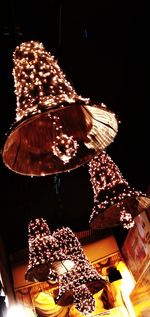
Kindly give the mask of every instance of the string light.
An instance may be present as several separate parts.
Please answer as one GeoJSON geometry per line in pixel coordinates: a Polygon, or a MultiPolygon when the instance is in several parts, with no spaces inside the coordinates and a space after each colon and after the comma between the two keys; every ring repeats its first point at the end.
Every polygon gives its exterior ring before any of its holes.
{"type": "Polygon", "coordinates": [[[56,240],[51,236],[49,228],[46,222],[47,221],[42,218],[36,218],[38,219],[31,220],[28,227],[28,232],[29,254],[29,261],[26,274],[25,273],[25,277],[27,280],[34,281],[41,281],[50,280],[52,283],[57,282],[57,275],[55,271],[51,268],[50,264],[58,260],[63,258],[63,256],[60,252],[60,250],[56,240]],[[58,252],[59,249],[59,254],[58,252]]]}
{"type": "Polygon", "coordinates": [[[14,69],[13,67],[14,86],[17,102],[15,123],[11,126],[9,135],[7,137],[2,153],[3,160],[6,166],[12,170],[20,174],[32,176],[45,176],[71,170],[80,166],[88,162],[95,154],[99,153],[107,147],[114,139],[118,131],[118,122],[116,116],[103,103],[95,104],[88,98],[84,98],[76,93],[74,89],[59,66],[57,61],[51,53],[46,51],[42,43],[35,41],[30,41],[19,44],[13,54],[14,69]]]}
{"type": "Polygon", "coordinates": [[[91,312],[95,309],[95,301],[92,295],[101,289],[106,285],[106,282],[97,271],[89,261],[84,253],[81,245],[79,241],[70,228],[66,227],[61,228],[63,229],[58,229],[53,233],[53,237],[57,240],[60,247],[61,252],[66,253],[66,258],[74,262],[74,266],[68,271],[63,274],[59,274],[59,289],[57,297],[55,298],[55,302],[61,305],[67,304],[69,300],[73,297],[73,302],[76,308],[81,312],[85,314],[89,314],[91,312]]]}
{"type": "Polygon", "coordinates": [[[50,53],[46,51],[42,43],[34,41],[25,42],[20,45],[16,47],[13,57],[14,66],[13,73],[15,85],[15,92],[17,99],[16,117],[16,121],[20,120],[24,117],[41,111],[44,107],[53,107],[64,102],[73,103],[77,97],[86,103],[90,102],[88,98],[83,98],[77,94],[71,85],[67,80],[65,76],[54,57],[50,53]]]}
{"type": "Polygon", "coordinates": [[[69,227],[63,227],[60,229],[58,229],[53,232],[52,236],[57,242],[62,253],[65,253],[66,257],[66,258],[71,257],[73,258],[75,262],[77,261],[77,257],[80,255],[81,258],[85,258],[84,252],[78,239],[73,232],[69,227]]]}
{"type": "Polygon", "coordinates": [[[79,287],[74,288],[73,297],[73,301],[75,308],[79,311],[83,313],[81,314],[87,315],[95,310],[95,300],[88,288],[87,289],[86,285],[82,285],[79,287]]]}
{"type": "Polygon", "coordinates": [[[48,117],[49,115],[50,120],[52,120],[53,130],[53,134],[55,134],[54,138],[53,139],[52,145],[51,147],[54,155],[55,155],[60,159],[62,160],[64,164],[68,163],[76,154],[79,146],[76,140],[73,139],[73,136],[69,136],[63,133],[62,129],[62,125],[59,124],[60,118],[57,116],[53,116],[49,114],[48,117]]]}
{"type": "Polygon", "coordinates": [[[27,271],[25,275],[26,280],[36,280],[40,281],[49,280],[53,282],[58,282],[58,293],[54,301],[59,305],[65,305],[72,300],[78,310],[85,314],[89,313],[94,310],[95,306],[94,307],[95,302],[92,295],[101,289],[106,285],[106,281],[101,276],[90,262],[84,253],[80,242],[70,228],[66,227],[55,230],[51,236],[47,222],[42,218],[30,221],[28,229],[29,231],[29,262],[27,271]]]}
{"type": "Polygon", "coordinates": [[[122,201],[118,207],[122,207],[120,209],[120,221],[124,228],[128,229],[132,228],[135,224],[134,219],[133,221],[132,216],[128,211],[127,213],[125,206],[124,208],[122,201]]]}
{"type": "Polygon", "coordinates": [[[133,218],[140,212],[142,211],[150,205],[150,199],[144,194],[140,191],[136,191],[135,189],[130,187],[127,181],[125,180],[118,167],[113,161],[108,154],[104,151],[98,156],[95,156],[89,163],[89,168],[90,180],[93,188],[94,198],[94,205],[90,216],[89,223],[92,228],[105,228],[115,226],[121,223],[124,228],[129,229],[134,226],[134,222],[133,218]]]}

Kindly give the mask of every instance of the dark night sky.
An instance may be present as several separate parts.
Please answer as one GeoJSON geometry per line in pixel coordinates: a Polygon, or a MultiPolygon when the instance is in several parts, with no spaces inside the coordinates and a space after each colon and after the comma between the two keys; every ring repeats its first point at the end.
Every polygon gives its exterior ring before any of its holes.
{"type": "MultiPolygon", "coordinates": [[[[87,5],[87,1],[45,1],[39,2],[31,0],[25,2],[23,9],[21,2],[13,1],[5,2],[6,7],[1,12],[0,87],[1,98],[0,117],[0,142],[2,148],[5,138],[5,134],[15,119],[16,100],[14,92],[14,86],[12,74],[12,54],[16,46],[24,41],[37,40],[42,42],[48,51],[54,54],[67,77],[73,84],[77,92],[83,96],[99,102],[103,102],[118,115],[120,121],[119,130],[114,142],[107,149],[108,153],[119,167],[124,177],[128,180],[129,184],[139,190],[146,192],[150,184],[149,151],[149,117],[148,113],[149,103],[148,87],[149,77],[148,64],[149,66],[148,37],[149,24],[146,14],[146,7],[138,5],[137,1],[128,1],[124,2],[107,0],[103,1],[94,0],[87,5]]],[[[93,196],[87,166],[59,175],[60,185],[59,195],[56,194],[54,176],[49,176],[42,178],[34,178],[17,175],[6,168],[1,159],[0,166],[1,194],[1,212],[0,229],[1,235],[10,253],[27,246],[27,226],[30,219],[36,217],[45,217],[52,229],[65,225],[69,226],[76,231],[88,228],[88,221],[93,201],[93,196]]]]}

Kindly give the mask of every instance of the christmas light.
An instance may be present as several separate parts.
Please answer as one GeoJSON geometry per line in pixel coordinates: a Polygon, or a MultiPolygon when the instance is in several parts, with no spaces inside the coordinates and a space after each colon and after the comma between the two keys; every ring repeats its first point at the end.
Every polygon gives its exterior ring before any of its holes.
{"type": "MultiPolygon", "coordinates": [[[[17,97],[16,122],[30,114],[34,114],[41,111],[47,107],[53,107],[64,102],[72,103],[78,96],[74,89],[67,80],[54,57],[49,53],[45,49],[42,43],[33,41],[23,43],[19,46],[17,46],[15,51],[13,55],[14,67],[13,72],[15,84],[15,92],[17,97]]],[[[88,99],[80,97],[80,100],[84,100],[85,103],[88,103],[88,99]]]]}
{"type": "Polygon", "coordinates": [[[140,191],[136,191],[133,187],[132,189],[121,173],[117,165],[113,161],[108,154],[104,151],[99,156],[95,156],[89,163],[89,168],[90,180],[93,188],[94,198],[94,205],[89,219],[90,227],[94,229],[102,229],[112,227],[121,224],[124,228],[129,229],[134,226],[134,220],[135,216],[150,206],[150,198],[148,197],[140,191]]]}
{"type": "Polygon", "coordinates": [[[29,231],[29,262],[25,278],[31,281],[45,281],[49,280],[51,283],[58,282],[58,293],[54,300],[56,304],[63,306],[73,302],[78,310],[85,314],[89,313],[94,310],[95,306],[94,307],[95,302],[93,296],[93,294],[100,290],[106,285],[106,281],[101,276],[90,262],[84,253],[81,245],[78,239],[69,227],[65,227],[55,230],[52,235],[46,222],[43,218],[37,219],[30,221],[28,229],[29,231]]]}
{"type": "Polygon", "coordinates": [[[131,213],[130,213],[126,211],[126,207],[124,205],[123,207],[123,202],[120,202],[118,207],[120,207],[120,222],[123,226],[124,228],[129,229],[133,227],[135,223],[133,219],[132,220],[132,216],[131,213]]]}
{"type": "Polygon", "coordinates": [[[31,220],[28,227],[29,254],[29,261],[27,271],[24,278],[30,281],[44,281],[48,280],[52,283],[56,283],[58,281],[57,278],[57,273],[51,267],[51,263],[52,263],[59,260],[60,258],[63,259],[63,254],[60,253],[60,250],[56,240],[51,236],[49,228],[46,222],[47,221],[42,218],[36,218],[38,219],[31,220]],[[59,249],[59,254],[58,252],[59,249]]]}
{"type": "Polygon", "coordinates": [[[83,313],[81,314],[87,315],[95,310],[95,300],[88,288],[84,285],[82,285],[75,288],[73,294],[73,301],[75,308],[79,311],[83,313]]]}
{"type": "Polygon", "coordinates": [[[59,123],[60,119],[58,116],[53,116],[53,118],[50,114],[49,117],[52,121],[52,123],[54,127],[55,139],[52,144],[52,148],[53,154],[57,156],[59,158],[64,162],[64,164],[68,163],[75,155],[76,157],[77,150],[79,146],[76,140],[73,139],[73,136],[68,136],[65,134],[63,134],[62,127],[59,123]]]}
{"type": "Polygon", "coordinates": [[[59,288],[57,296],[54,301],[60,305],[67,305],[72,299],[76,308],[81,312],[85,314],[89,314],[90,312],[94,311],[95,307],[95,301],[92,295],[97,292],[105,286],[106,282],[101,276],[90,262],[86,256],[78,239],[74,234],[71,229],[67,227],[63,227],[62,229],[58,229],[54,231],[53,236],[57,241],[60,247],[61,252],[66,253],[66,258],[72,261],[75,265],[68,271],[64,272],[64,274],[60,274],[58,278],[59,280],[59,288]]]}
{"type": "Polygon", "coordinates": [[[13,54],[13,58],[14,66],[13,71],[15,91],[17,101],[15,122],[11,127],[2,152],[2,156],[4,164],[13,171],[20,174],[32,176],[43,176],[60,173],[66,171],[76,168],[88,162],[94,155],[99,153],[106,148],[109,144],[113,142],[118,130],[118,122],[115,115],[103,103],[97,104],[92,103],[89,98],[84,98],[76,93],[74,89],[59,66],[57,61],[51,53],[47,52],[42,43],[35,41],[30,41],[19,44],[13,54]]]}

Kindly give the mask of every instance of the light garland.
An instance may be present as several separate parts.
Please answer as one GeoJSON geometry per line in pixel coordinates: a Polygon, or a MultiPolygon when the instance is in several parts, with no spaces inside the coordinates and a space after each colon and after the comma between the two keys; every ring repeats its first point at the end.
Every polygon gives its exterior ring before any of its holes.
{"type": "Polygon", "coordinates": [[[44,219],[42,218],[36,218],[38,219],[31,220],[28,227],[28,232],[29,254],[29,261],[26,274],[25,273],[25,278],[30,281],[44,281],[49,280],[53,283],[58,281],[57,278],[57,273],[52,269],[51,264],[52,263],[61,259],[65,259],[65,255],[63,255],[60,251],[59,246],[57,242],[52,236],[49,229],[48,225],[44,219]]]}
{"type": "Polygon", "coordinates": [[[82,285],[75,288],[74,287],[73,296],[73,301],[75,308],[81,312],[83,313],[81,314],[87,315],[94,311],[95,309],[95,300],[92,295],[88,288],[87,289],[86,285],[82,285]]]}
{"type": "Polygon", "coordinates": [[[89,162],[89,166],[90,180],[91,181],[95,198],[99,195],[100,191],[103,191],[107,189],[110,190],[110,189],[115,187],[116,184],[122,184],[127,185],[127,181],[125,180],[120,172],[119,168],[115,165],[110,157],[103,151],[100,156],[96,156],[89,162]]]}
{"type": "Polygon", "coordinates": [[[137,191],[130,187],[128,183],[124,178],[117,166],[110,157],[104,150],[99,156],[95,156],[89,163],[89,168],[90,180],[93,188],[94,198],[94,205],[90,216],[89,223],[92,228],[105,228],[115,226],[121,223],[124,228],[129,229],[134,226],[134,222],[133,218],[147,206],[150,205],[150,200],[141,191],[137,191]],[[141,197],[143,197],[143,202],[141,198],[141,197]],[[138,201],[139,203],[140,206],[138,206],[138,201]]]}
{"type": "Polygon", "coordinates": [[[97,271],[89,261],[84,253],[81,245],[78,239],[74,234],[71,229],[67,227],[63,227],[62,229],[57,229],[53,234],[53,236],[57,241],[60,247],[61,252],[66,253],[66,259],[70,259],[75,265],[69,271],[59,275],[59,289],[57,297],[55,298],[55,302],[61,305],[67,304],[70,298],[73,296],[73,302],[76,308],[81,312],[85,314],[89,314],[91,312],[95,309],[95,301],[92,295],[101,289],[106,285],[106,282],[97,271]]]}
{"type": "Polygon", "coordinates": [[[79,146],[76,140],[73,139],[73,136],[69,136],[63,133],[62,129],[62,125],[60,123],[60,118],[57,116],[53,116],[49,114],[48,116],[52,122],[53,130],[53,134],[54,136],[51,148],[52,148],[53,154],[57,156],[60,160],[62,160],[64,164],[68,163],[76,154],[79,146]]]}
{"type": "Polygon", "coordinates": [[[123,206],[123,202],[119,203],[119,207],[118,205],[116,206],[120,208],[120,223],[122,224],[123,228],[128,229],[132,228],[135,224],[134,219],[133,221],[131,213],[127,212],[126,208],[127,207],[123,206]]]}
{"type": "Polygon", "coordinates": [[[67,256],[65,257],[68,258],[71,256],[75,262],[78,261],[78,257],[79,255],[81,259],[86,257],[85,256],[85,255],[82,248],[80,243],[78,239],[73,232],[69,227],[63,227],[60,229],[58,229],[53,232],[52,236],[57,242],[62,253],[63,253],[67,256]]]}
{"type": "Polygon", "coordinates": [[[95,306],[94,307],[95,302],[92,295],[101,289],[106,285],[106,281],[101,276],[90,262],[84,253],[81,244],[70,228],[66,227],[54,231],[52,235],[46,222],[43,218],[37,219],[29,222],[28,231],[29,229],[29,262],[25,278],[31,281],[45,281],[49,279],[51,283],[58,282],[58,293],[54,301],[59,305],[64,305],[73,300],[76,308],[80,311],[85,314],[89,313],[94,310],[95,306]]]}
{"type": "Polygon", "coordinates": [[[6,166],[12,170],[20,174],[32,176],[45,176],[71,170],[87,163],[95,154],[99,153],[107,147],[114,139],[118,131],[118,122],[116,116],[102,103],[96,104],[91,102],[89,98],[84,98],[76,93],[74,89],[59,66],[57,61],[51,53],[47,52],[42,43],[35,41],[30,41],[19,44],[13,54],[13,59],[14,65],[13,72],[15,92],[17,101],[16,114],[15,123],[11,126],[10,131],[4,146],[2,154],[3,160],[6,166]]]}
{"type": "Polygon", "coordinates": [[[58,106],[58,104],[62,104],[64,102],[73,103],[77,97],[86,103],[90,102],[88,98],[83,98],[77,94],[71,85],[67,80],[65,76],[54,57],[50,53],[46,51],[42,43],[34,41],[25,42],[20,45],[16,47],[13,57],[14,67],[13,72],[15,87],[15,92],[17,99],[16,118],[16,122],[27,116],[41,111],[42,108],[58,106]]]}

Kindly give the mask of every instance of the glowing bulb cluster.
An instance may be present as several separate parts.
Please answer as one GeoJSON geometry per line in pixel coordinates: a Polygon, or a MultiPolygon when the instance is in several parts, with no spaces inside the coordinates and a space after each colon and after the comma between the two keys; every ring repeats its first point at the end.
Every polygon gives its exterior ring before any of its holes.
{"type": "Polygon", "coordinates": [[[132,228],[135,224],[134,219],[133,221],[131,214],[125,210],[127,209],[122,205],[124,204],[120,204],[120,206],[118,206],[123,208],[120,210],[120,221],[122,224],[123,228],[128,229],[132,228]]]}
{"type": "Polygon", "coordinates": [[[29,257],[29,261],[26,274],[25,277],[30,280],[46,279],[50,279],[52,281],[56,281],[57,279],[57,275],[55,271],[50,268],[52,267],[48,264],[60,259],[60,256],[62,260],[64,255],[60,253],[59,245],[58,245],[57,241],[53,238],[51,234],[48,226],[45,220],[42,218],[38,219],[33,220],[30,221],[28,228],[29,257]]]}
{"type": "Polygon", "coordinates": [[[57,240],[60,246],[61,252],[65,252],[66,256],[66,259],[69,259],[75,263],[74,267],[69,271],[64,274],[59,275],[59,291],[57,296],[55,300],[57,304],[64,295],[68,293],[73,292],[73,302],[78,310],[83,313],[87,314],[94,310],[95,306],[95,302],[91,292],[88,286],[91,283],[96,283],[100,289],[103,288],[106,282],[102,279],[100,275],[90,262],[84,253],[81,245],[79,241],[72,231],[72,230],[67,227],[65,228],[63,228],[59,230],[59,229],[54,232],[53,235],[57,240]],[[78,290],[78,297],[77,294],[77,288],[78,290]]]}
{"type": "Polygon", "coordinates": [[[75,288],[73,294],[73,300],[75,308],[80,311],[85,315],[86,315],[94,311],[95,307],[95,300],[92,295],[88,288],[87,289],[86,285],[82,285],[80,286],[75,288]]]}
{"type": "Polygon", "coordinates": [[[100,289],[104,287],[106,283],[105,281],[90,262],[84,253],[81,244],[70,228],[66,227],[55,230],[51,236],[47,222],[42,218],[29,222],[29,264],[26,276],[31,278],[32,281],[34,276],[38,281],[39,271],[39,267],[42,267],[41,274],[43,273],[42,279],[50,279],[53,281],[56,277],[59,284],[58,296],[54,299],[57,304],[68,292],[74,294],[74,297],[76,308],[83,313],[88,313],[94,310],[94,300],[92,294],[88,285],[95,283],[97,288],[100,289]],[[57,269],[57,261],[65,262],[69,260],[72,265],[67,268],[62,272],[57,269]],[[45,274],[45,265],[47,265],[49,274],[45,274]],[[77,296],[76,288],[79,291],[77,296]]]}
{"type": "Polygon", "coordinates": [[[42,43],[34,41],[25,42],[18,46],[16,48],[13,55],[14,67],[13,72],[15,89],[15,93],[17,98],[16,121],[18,121],[24,117],[41,112],[41,111],[46,109],[51,108],[59,104],[67,102],[70,103],[75,102],[76,98],[79,100],[83,100],[86,104],[90,100],[77,95],[77,94],[69,82],[67,81],[65,76],[52,55],[46,51],[42,43]]]}
{"type": "Polygon", "coordinates": [[[101,191],[115,187],[116,184],[123,184],[127,185],[128,184],[126,180],[125,180],[120,172],[119,168],[115,165],[111,158],[107,155],[105,151],[103,151],[99,156],[95,156],[89,163],[89,166],[90,180],[92,184],[93,190],[95,197],[97,197],[101,191]]]}
{"type": "Polygon", "coordinates": [[[53,140],[51,148],[52,148],[53,154],[57,156],[58,158],[64,162],[64,164],[68,163],[72,158],[76,156],[77,150],[79,146],[76,140],[73,139],[73,136],[68,136],[68,135],[63,133],[62,129],[62,125],[60,125],[60,118],[57,116],[52,116],[49,114],[48,116],[52,122],[53,134],[53,140]]]}
{"type": "Polygon", "coordinates": [[[104,150],[99,156],[95,156],[89,163],[89,167],[90,179],[93,189],[94,195],[94,206],[89,221],[91,224],[94,218],[95,220],[97,216],[102,214],[106,212],[110,208],[115,205],[120,209],[120,221],[124,228],[128,229],[134,226],[134,222],[132,218],[132,208],[130,209],[126,202],[129,199],[135,197],[135,198],[141,195],[141,191],[136,191],[130,187],[128,183],[123,177],[119,169],[104,150]]]}
{"type": "Polygon", "coordinates": [[[82,247],[78,239],[69,227],[63,227],[60,229],[58,229],[54,231],[52,236],[56,239],[59,245],[61,252],[65,253],[66,257],[66,258],[71,257],[73,258],[75,262],[78,261],[78,257],[79,255],[81,259],[84,258],[85,260],[85,255],[83,251],[82,247]]]}

